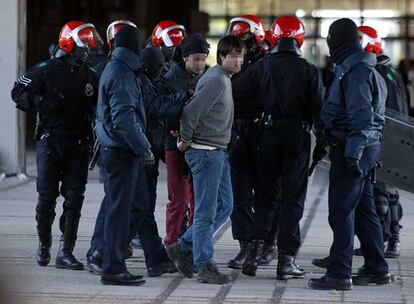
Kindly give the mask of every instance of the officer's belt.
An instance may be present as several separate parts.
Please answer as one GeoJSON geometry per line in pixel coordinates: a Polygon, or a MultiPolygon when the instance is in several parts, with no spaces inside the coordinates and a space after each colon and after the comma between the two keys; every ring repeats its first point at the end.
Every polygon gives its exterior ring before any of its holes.
{"type": "Polygon", "coordinates": [[[87,138],[88,136],[86,131],[84,130],[64,130],[48,129],[44,129],[42,133],[56,136],[61,137],[72,137],[87,138]]]}
{"type": "Polygon", "coordinates": [[[238,128],[245,127],[257,127],[259,122],[260,122],[260,118],[258,116],[257,118],[251,119],[235,119],[234,122],[234,126],[238,128]]]}

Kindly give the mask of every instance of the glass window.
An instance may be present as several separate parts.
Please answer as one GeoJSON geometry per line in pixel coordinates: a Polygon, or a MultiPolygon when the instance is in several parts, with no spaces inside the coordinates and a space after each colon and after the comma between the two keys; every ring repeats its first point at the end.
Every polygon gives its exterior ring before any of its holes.
{"type": "Polygon", "coordinates": [[[201,0],[199,3],[199,10],[203,12],[207,13],[211,16],[219,15],[226,15],[226,1],[218,0],[201,0]]]}
{"type": "Polygon", "coordinates": [[[405,0],[395,0],[391,1],[387,0],[365,0],[361,3],[364,5],[362,13],[364,17],[374,17],[378,18],[385,17],[393,17],[400,16],[405,14],[405,0]]]}
{"type": "Polygon", "coordinates": [[[220,39],[214,38],[207,38],[207,40],[210,45],[210,51],[206,61],[208,66],[210,67],[216,65],[216,61],[217,47],[219,40],[220,39]]]}
{"type": "Polygon", "coordinates": [[[230,16],[238,16],[242,14],[242,0],[227,0],[227,4],[228,14],[230,16]]]}
{"type": "Polygon", "coordinates": [[[401,60],[405,58],[405,42],[404,44],[402,40],[388,40],[384,39],[382,42],[382,46],[384,54],[391,58],[391,63],[393,67],[397,67],[400,61],[401,60]]]}
{"type": "Polygon", "coordinates": [[[350,0],[352,1],[344,0],[320,0],[320,8],[312,14],[314,17],[331,18],[344,18],[342,17],[351,18],[356,18],[360,17],[361,13],[359,5],[359,0],[350,0]]]}
{"type": "Polygon", "coordinates": [[[284,15],[295,15],[299,17],[302,17],[306,15],[311,15],[314,10],[315,10],[316,6],[316,1],[314,0],[291,0],[287,1],[285,0],[281,0],[276,3],[274,3],[273,10],[273,14],[277,16],[284,15]]]}
{"type": "Polygon", "coordinates": [[[271,15],[271,9],[270,11],[271,5],[272,0],[261,0],[249,1],[243,0],[245,1],[242,1],[241,13],[244,14],[256,15],[261,16],[267,16],[271,15]]]}
{"type": "Polygon", "coordinates": [[[209,23],[209,36],[214,36],[216,37],[225,35],[227,30],[228,24],[227,20],[223,18],[210,18],[209,23]]]}
{"type": "MultiPolygon", "coordinates": [[[[395,19],[390,19],[382,18],[374,19],[370,18],[368,19],[364,19],[364,25],[370,26],[377,30],[378,33],[381,38],[392,37],[398,37],[405,34],[405,26],[406,22],[401,20],[395,19]]],[[[413,29],[414,31],[414,26],[413,29]]]]}

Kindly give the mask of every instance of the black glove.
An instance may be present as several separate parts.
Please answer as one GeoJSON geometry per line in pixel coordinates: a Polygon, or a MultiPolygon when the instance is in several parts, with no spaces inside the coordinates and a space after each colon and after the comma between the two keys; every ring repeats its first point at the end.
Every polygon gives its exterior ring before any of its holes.
{"type": "Polygon", "coordinates": [[[345,160],[345,164],[348,171],[353,177],[358,178],[362,177],[363,175],[363,173],[360,168],[359,164],[359,160],[352,158],[348,158],[348,156],[345,160]]]}
{"type": "Polygon", "coordinates": [[[317,143],[313,151],[312,158],[314,161],[318,161],[322,160],[326,155],[327,157],[328,152],[327,145],[324,143],[317,143]]]}
{"type": "Polygon", "coordinates": [[[155,159],[153,153],[150,151],[148,151],[140,157],[140,162],[143,167],[150,167],[155,165],[155,159]]]}

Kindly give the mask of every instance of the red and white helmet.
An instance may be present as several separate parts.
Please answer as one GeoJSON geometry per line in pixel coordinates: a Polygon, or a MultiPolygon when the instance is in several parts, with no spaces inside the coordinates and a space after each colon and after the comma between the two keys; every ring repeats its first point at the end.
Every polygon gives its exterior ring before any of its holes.
{"type": "Polygon", "coordinates": [[[173,21],[168,20],[166,21],[162,21],[157,24],[153,30],[151,37],[151,41],[154,46],[161,46],[163,45],[167,47],[171,47],[180,45],[184,38],[185,34],[185,27],[173,21]]]}
{"type": "Polygon", "coordinates": [[[120,29],[121,29],[126,25],[132,26],[136,28],[137,28],[136,24],[128,20],[124,19],[120,19],[120,20],[113,21],[108,27],[106,33],[107,42],[110,49],[112,49],[112,41],[117,33],[118,33],[120,29]]]}
{"type": "Polygon", "coordinates": [[[265,39],[265,32],[263,26],[259,17],[252,15],[242,15],[244,16],[237,17],[230,20],[229,26],[227,32],[228,35],[240,36],[244,35],[248,33],[252,33],[254,35],[255,39],[258,44],[262,44],[265,39]]]}
{"type": "Polygon", "coordinates": [[[382,41],[377,32],[374,28],[367,26],[361,26],[357,28],[359,32],[358,35],[360,42],[361,47],[367,52],[370,53],[375,53],[377,56],[380,55],[382,48],[382,41]]]}
{"type": "Polygon", "coordinates": [[[294,16],[281,16],[275,20],[271,27],[271,31],[273,43],[273,45],[276,45],[280,39],[285,38],[293,38],[297,42],[299,47],[301,47],[303,43],[304,39],[305,32],[303,24],[300,19],[294,16]]]}
{"type": "Polygon", "coordinates": [[[103,42],[99,34],[92,23],[87,23],[80,21],[72,21],[65,24],[62,28],[59,35],[59,40],[58,44],[60,49],[61,49],[67,53],[73,52],[75,45],[79,47],[86,48],[99,48],[103,46],[103,42]]]}

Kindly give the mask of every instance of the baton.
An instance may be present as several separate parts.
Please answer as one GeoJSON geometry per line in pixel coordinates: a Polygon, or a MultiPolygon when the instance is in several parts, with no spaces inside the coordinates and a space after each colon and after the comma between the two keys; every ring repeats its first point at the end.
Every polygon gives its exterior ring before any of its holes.
{"type": "Polygon", "coordinates": [[[94,168],[99,158],[100,153],[100,149],[101,145],[97,139],[95,142],[93,155],[89,166],[89,170],[92,171],[94,168]]]}

